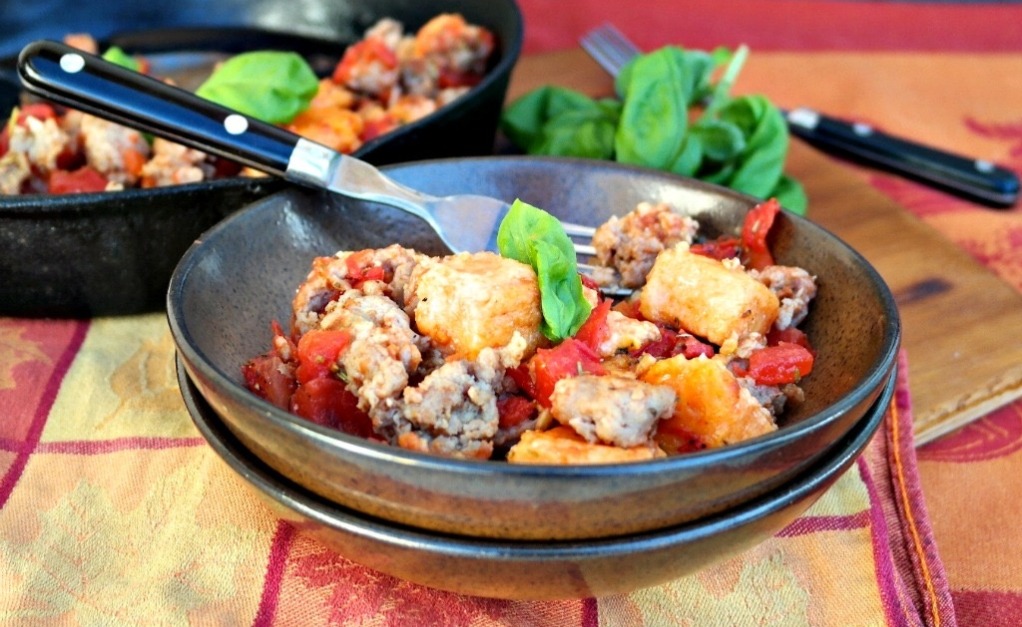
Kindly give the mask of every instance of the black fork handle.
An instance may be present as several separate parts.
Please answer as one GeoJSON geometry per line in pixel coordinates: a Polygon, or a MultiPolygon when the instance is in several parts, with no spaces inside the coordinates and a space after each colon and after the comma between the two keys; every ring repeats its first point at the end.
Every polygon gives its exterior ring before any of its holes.
{"type": "Polygon", "coordinates": [[[18,72],[27,90],[54,102],[238,162],[270,174],[286,177],[290,159],[300,138],[296,134],[221,106],[184,90],[109,62],[99,57],[54,41],[43,40],[31,43],[23,48],[18,58],[18,72]]]}

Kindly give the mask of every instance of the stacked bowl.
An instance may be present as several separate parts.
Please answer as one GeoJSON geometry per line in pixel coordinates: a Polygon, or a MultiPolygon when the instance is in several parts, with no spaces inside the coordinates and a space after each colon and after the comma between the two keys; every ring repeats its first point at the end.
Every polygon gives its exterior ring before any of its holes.
{"type": "MultiPolygon", "coordinates": [[[[273,406],[246,390],[240,369],[248,359],[265,351],[269,320],[290,320],[290,302],[313,257],[398,243],[433,255],[445,252],[438,238],[419,220],[389,207],[294,188],[258,200],[205,233],[185,254],[172,277],[167,299],[168,315],[178,354],[182,392],[197,426],[230,466],[278,511],[352,559],[405,579],[461,593],[504,598],[561,598],[619,593],[666,581],[766,539],[807,508],[860,454],[883,418],[893,391],[900,327],[894,300],[885,283],[863,258],[830,233],[807,220],[783,212],[771,232],[771,249],[778,263],[806,267],[817,276],[819,291],[804,326],[818,354],[812,375],[802,382],[806,400],[781,417],[777,431],[725,447],[650,461],[587,466],[521,465],[440,458],[386,446],[319,426],[273,406]]],[[[475,192],[510,201],[520,197],[570,222],[595,225],[646,200],[665,201],[694,215],[709,235],[735,233],[755,199],[718,187],[662,173],[604,162],[532,157],[487,157],[432,160],[386,166],[385,171],[399,182],[434,195],[475,192]]]]}

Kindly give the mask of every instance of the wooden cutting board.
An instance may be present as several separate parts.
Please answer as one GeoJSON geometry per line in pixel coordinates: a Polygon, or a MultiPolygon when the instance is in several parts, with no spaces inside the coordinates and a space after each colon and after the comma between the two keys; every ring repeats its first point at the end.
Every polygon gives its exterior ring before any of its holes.
{"type": "MultiPolygon", "coordinates": [[[[789,172],[804,184],[812,206],[810,218],[843,239],[870,261],[892,289],[903,321],[903,347],[907,350],[917,444],[923,444],[1022,396],[1022,296],[942,235],[863,181],[850,167],[795,140],[789,159],[789,172]]],[[[612,93],[612,80],[580,49],[522,57],[512,77],[508,100],[542,85],[552,84],[573,88],[596,97],[612,93]]]]}

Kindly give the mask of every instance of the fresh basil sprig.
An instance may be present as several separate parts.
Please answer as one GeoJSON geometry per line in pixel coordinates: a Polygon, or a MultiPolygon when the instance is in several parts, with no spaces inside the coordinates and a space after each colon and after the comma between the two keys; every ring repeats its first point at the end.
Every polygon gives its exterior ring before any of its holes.
{"type": "Polygon", "coordinates": [[[220,65],[196,91],[197,95],[255,118],[274,124],[288,123],[308,107],[318,89],[319,81],[309,64],[299,55],[293,52],[273,51],[254,51],[233,56],[220,65]]]}
{"type": "Polygon", "coordinates": [[[616,99],[596,100],[573,90],[550,86],[541,87],[517,99],[503,113],[501,126],[508,138],[528,153],[606,159],[667,171],[719,184],[762,198],[777,197],[785,208],[804,215],[808,201],[801,185],[783,172],[790,136],[781,111],[763,96],[733,96],[729,93],[749,53],[744,45],[733,52],[722,47],[710,52],[667,46],[635,58],[622,69],[615,81],[616,99]],[[722,68],[721,77],[714,82],[713,75],[722,68]]]}
{"type": "Polygon", "coordinates": [[[537,274],[543,318],[541,332],[549,339],[556,342],[573,336],[589,316],[591,308],[583,296],[581,280],[578,273],[574,247],[559,220],[543,210],[516,199],[498,228],[497,243],[501,255],[530,265],[537,274]]]}
{"type": "Polygon", "coordinates": [[[614,136],[621,110],[621,103],[611,98],[596,100],[570,89],[546,86],[534,90],[517,101],[515,106],[505,112],[502,120],[504,132],[513,142],[532,154],[547,154],[598,159],[610,159],[613,155],[614,136]]]}

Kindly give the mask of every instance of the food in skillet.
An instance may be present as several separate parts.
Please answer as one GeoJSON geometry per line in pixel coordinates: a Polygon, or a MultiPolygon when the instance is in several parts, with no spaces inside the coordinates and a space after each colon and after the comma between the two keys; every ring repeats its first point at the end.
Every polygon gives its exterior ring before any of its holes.
{"type": "Polygon", "coordinates": [[[598,463],[650,459],[730,444],[773,431],[786,406],[804,399],[798,382],[812,371],[814,351],[799,327],[816,292],[815,278],[803,268],[775,265],[765,240],[780,206],[772,199],[750,210],[741,234],[710,239],[700,236],[698,222],[666,204],[640,203],[634,210],[601,226],[593,239],[603,271],[596,277],[579,276],[572,247],[556,218],[517,200],[498,232],[500,255],[488,252],[432,257],[396,245],[317,258],[293,300],[290,332],[273,322],[272,349],[242,367],[247,388],[275,405],[317,423],[412,450],[462,458],[503,459],[513,463],[598,463]],[[600,284],[634,287],[633,296],[617,302],[601,296],[600,284]]]}
{"type": "MultiPolygon", "coordinates": [[[[345,153],[355,152],[366,142],[427,115],[464,94],[482,79],[495,46],[494,35],[483,27],[467,23],[459,14],[442,14],[425,23],[415,34],[406,34],[400,22],[384,18],[366,32],[364,38],[347,49],[330,77],[319,79],[300,56],[290,52],[258,51],[229,58],[196,90],[199,95],[297,133],[345,153]]],[[[255,172],[242,171],[237,165],[163,139],[151,139],[139,132],[90,115],[41,102],[34,102],[15,108],[5,120],[0,133],[0,194],[93,192],[174,185],[255,172]]],[[[116,47],[103,52],[106,59],[146,73],[146,59],[129,56],[116,47]]],[[[72,35],[65,42],[88,52],[99,53],[97,44],[90,36],[72,35]]]]}

